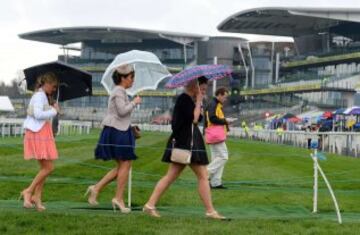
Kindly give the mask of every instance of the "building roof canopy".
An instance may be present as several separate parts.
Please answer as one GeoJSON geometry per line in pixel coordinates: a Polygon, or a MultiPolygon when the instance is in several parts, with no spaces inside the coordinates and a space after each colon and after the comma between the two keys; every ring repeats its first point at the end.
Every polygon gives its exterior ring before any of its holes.
{"type": "Polygon", "coordinates": [[[258,8],[241,11],[229,17],[219,24],[218,29],[223,32],[245,33],[254,34],[285,36],[290,36],[295,37],[303,35],[308,35],[328,32],[333,27],[352,22],[352,23],[360,26],[360,9],[330,8],[294,8],[272,7],[266,7],[264,8],[258,8]]]}
{"type": "Polygon", "coordinates": [[[63,27],[30,32],[21,34],[19,36],[20,38],[25,39],[56,44],[64,45],[86,41],[100,41],[104,43],[121,43],[142,42],[142,40],[151,39],[163,39],[167,37],[187,39],[194,41],[201,40],[207,40],[207,36],[202,35],[182,33],[161,31],[137,29],[133,28],[107,27],[63,27]]]}

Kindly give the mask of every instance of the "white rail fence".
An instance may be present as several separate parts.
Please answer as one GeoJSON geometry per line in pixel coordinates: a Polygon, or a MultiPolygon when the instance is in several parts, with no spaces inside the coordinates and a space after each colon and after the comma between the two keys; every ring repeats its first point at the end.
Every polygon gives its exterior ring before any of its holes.
{"type": "MultiPolygon", "coordinates": [[[[320,132],[285,131],[281,133],[273,130],[250,130],[246,133],[244,129],[237,127],[233,127],[230,131],[229,136],[236,138],[242,138],[274,143],[291,145],[298,147],[307,148],[311,139],[319,139],[320,146],[320,150],[332,153],[347,155],[358,157],[360,157],[360,133],[348,132],[320,132]]],[[[61,120],[59,123],[59,128],[58,135],[64,135],[89,134],[92,126],[92,122],[65,120],[61,120]]],[[[17,136],[22,136],[24,132],[22,127],[23,123],[23,119],[0,119],[0,137],[17,136]]],[[[166,125],[138,124],[138,125],[143,131],[162,132],[171,132],[171,125],[166,125]]]]}
{"type": "MultiPolygon", "coordinates": [[[[266,142],[291,145],[304,148],[308,148],[311,139],[319,139],[320,150],[332,153],[347,155],[351,156],[360,157],[360,133],[352,132],[314,132],[292,131],[285,131],[281,133],[274,130],[250,130],[246,133],[244,129],[237,127],[233,127],[230,131],[229,136],[236,138],[240,138],[256,140],[266,142]]],[[[140,128],[145,131],[170,132],[171,130],[171,125],[161,125],[139,124],[140,128]]]]}
{"type": "MultiPolygon", "coordinates": [[[[89,134],[92,126],[92,122],[80,121],[64,120],[60,120],[59,123],[58,135],[62,135],[89,134]]],[[[18,136],[22,136],[24,133],[23,124],[24,120],[22,119],[0,119],[0,135],[1,137],[18,136]]]]}

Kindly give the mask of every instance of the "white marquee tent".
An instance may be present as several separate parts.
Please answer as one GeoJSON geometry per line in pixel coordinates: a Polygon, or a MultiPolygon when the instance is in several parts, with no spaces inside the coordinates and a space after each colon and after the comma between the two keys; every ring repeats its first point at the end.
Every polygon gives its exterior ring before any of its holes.
{"type": "Polygon", "coordinates": [[[14,112],[15,110],[9,98],[10,97],[4,96],[0,96],[0,112],[4,111],[5,112],[14,112]]]}

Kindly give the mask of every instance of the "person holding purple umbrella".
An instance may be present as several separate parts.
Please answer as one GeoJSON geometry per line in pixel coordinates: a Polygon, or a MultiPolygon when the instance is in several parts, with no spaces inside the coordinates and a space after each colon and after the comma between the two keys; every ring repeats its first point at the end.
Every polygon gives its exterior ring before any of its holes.
{"type": "Polygon", "coordinates": [[[212,203],[210,187],[208,181],[208,175],[206,165],[209,163],[202,134],[198,126],[202,118],[202,104],[203,98],[206,92],[208,79],[203,76],[189,81],[185,86],[185,92],[178,97],[175,104],[171,126],[172,126],[172,133],[168,141],[162,160],[164,162],[169,163],[168,172],[158,182],[154,189],[152,194],[143,208],[143,212],[153,217],[161,217],[155,206],[163,194],[168,188],[179,176],[183,171],[187,164],[196,175],[198,183],[198,191],[201,199],[206,209],[205,217],[213,219],[218,219],[222,220],[226,218],[218,213],[214,208],[212,203]],[[180,163],[176,160],[174,150],[176,149],[183,153],[189,152],[190,161],[187,163],[180,163]]]}

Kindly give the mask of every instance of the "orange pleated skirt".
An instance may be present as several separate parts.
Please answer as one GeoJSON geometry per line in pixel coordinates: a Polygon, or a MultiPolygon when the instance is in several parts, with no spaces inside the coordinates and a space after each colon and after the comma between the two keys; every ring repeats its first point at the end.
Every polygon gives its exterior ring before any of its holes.
{"type": "Polygon", "coordinates": [[[27,160],[33,159],[40,160],[54,160],[58,158],[58,153],[56,147],[51,125],[50,122],[46,122],[42,128],[37,132],[33,132],[30,130],[25,130],[24,141],[24,159],[27,160]]]}

